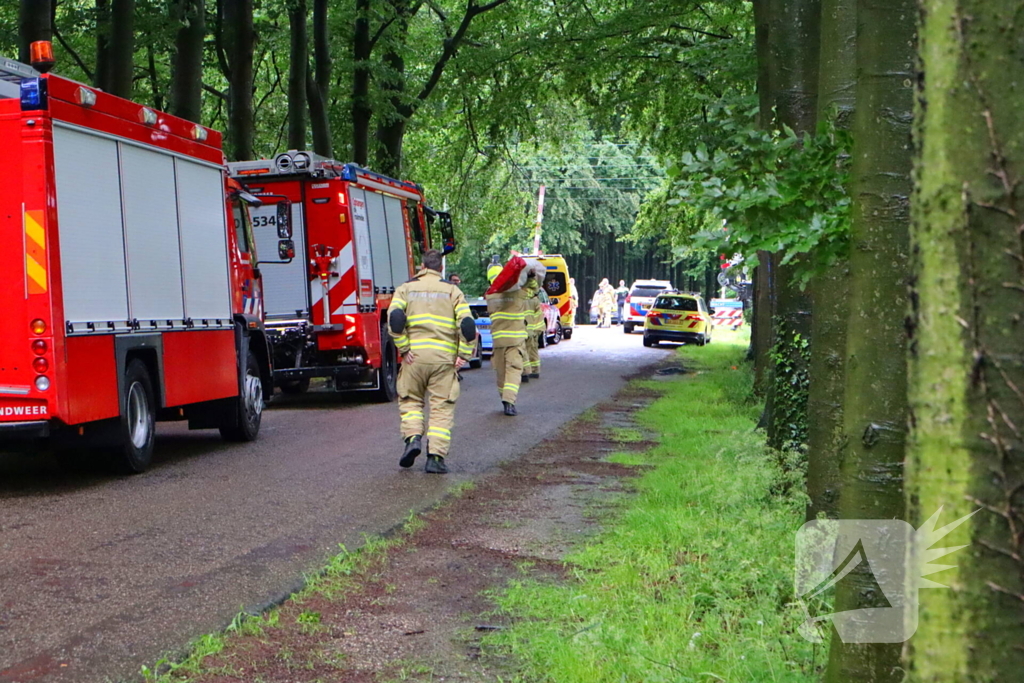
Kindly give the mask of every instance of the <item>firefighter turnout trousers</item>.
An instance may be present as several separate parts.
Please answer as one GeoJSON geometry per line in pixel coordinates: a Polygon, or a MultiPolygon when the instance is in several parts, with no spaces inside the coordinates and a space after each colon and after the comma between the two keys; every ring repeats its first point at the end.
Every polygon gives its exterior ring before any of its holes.
{"type": "Polygon", "coordinates": [[[524,374],[528,375],[533,374],[539,375],[541,367],[541,363],[539,353],[539,336],[540,332],[530,331],[525,346],[526,354],[524,364],[524,374]]]}
{"type": "Polygon", "coordinates": [[[516,403],[522,376],[524,371],[524,362],[525,348],[524,343],[512,346],[495,347],[492,354],[491,363],[496,372],[497,386],[503,402],[516,403]]]}
{"type": "Polygon", "coordinates": [[[427,453],[444,457],[448,455],[454,422],[455,405],[461,391],[454,364],[433,364],[416,361],[410,364],[402,364],[397,384],[401,425],[401,433],[403,440],[416,435],[426,434],[428,442],[427,453]],[[427,393],[429,393],[429,425],[424,433],[425,421],[424,411],[427,393]]]}

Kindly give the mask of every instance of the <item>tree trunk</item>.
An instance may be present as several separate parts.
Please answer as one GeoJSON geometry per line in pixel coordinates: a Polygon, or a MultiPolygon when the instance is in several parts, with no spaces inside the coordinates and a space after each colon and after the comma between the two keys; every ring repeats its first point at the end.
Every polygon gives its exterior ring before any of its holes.
{"type": "Polygon", "coordinates": [[[96,67],[94,73],[93,83],[96,88],[107,90],[107,86],[110,76],[110,0],[96,0],[95,4],[96,20],[96,67]]]}
{"type": "Polygon", "coordinates": [[[1024,250],[1021,240],[1024,206],[1020,191],[1024,161],[1024,116],[1017,97],[1019,70],[1013,65],[1019,50],[1019,2],[1006,0],[924,0],[921,56],[927,74],[919,100],[917,135],[920,155],[912,232],[914,254],[909,389],[912,417],[907,463],[907,495],[915,527],[943,506],[939,527],[981,508],[978,513],[936,547],[971,546],[937,561],[952,567],[927,578],[952,587],[920,590],[919,628],[907,652],[908,681],[1018,681],[1024,668],[1022,604],[1024,597],[1024,440],[1020,431],[1024,421],[1024,356],[1020,332],[1024,313],[1024,250]]]}
{"type": "Polygon", "coordinates": [[[289,0],[290,48],[290,59],[288,89],[288,149],[301,150],[306,149],[306,130],[308,51],[307,44],[307,8],[305,0],[289,0]]]}
{"type": "MultiPolygon", "coordinates": [[[[755,391],[762,396],[767,394],[767,383],[770,370],[770,353],[773,337],[774,299],[770,276],[771,272],[770,253],[764,250],[758,253],[758,264],[754,273],[755,289],[751,343],[755,377],[754,382],[755,391]]],[[[769,42],[771,9],[769,0],[754,0],[755,35],[758,70],[757,88],[759,100],[759,116],[761,128],[769,128],[773,122],[774,95],[771,89],[772,62],[769,42]]]]}
{"type": "Polygon", "coordinates": [[[331,85],[332,61],[330,51],[328,15],[328,0],[314,0],[313,19],[315,77],[307,74],[307,93],[314,152],[327,157],[333,157],[333,144],[328,109],[331,85]]]}
{"type": "Polygon", "coordinates": [[[402,146],[408,118],[412,115],[413,111],[404,101],[405,91],[405,62],[402,52],[408,36],[408,17],[409,9],[403,0],[396,0],[394,4],[398,17],[395,22],[389,48],[381,60],[390,76],[380,80],[380,87],[389,100],[390,107],[386,114],[378,111],[378,124],[375,136],[378,145],[374,169],[386,175],[397,178],[401,176],[402,156],[402,146]]]}
{"type": "Polygon", "coordinates": [[[19,11],[19,59],[22,63],[29,64],[31,60],[30,47],[32,42],[43,40],[48,41],[52,40],[53,33],[51,0],[20,0],[19,11]]]}
{"type": "MultiPolygon", "coordinates": [[[[809,498],[807,520],[815,519],[820,512],[831,518],[837,517],[840,488],[840,462],[842,445],[845,378],[847,307],[849,291],[847,263],[834,266],[811,282],[813,312],[808,407],[808,453],[807,490],[809,498]]],[[[822,122],[835,113],[837,129],[851,126],[855,100],[856,76],[856,0],[822,0],[818,117],[822,122]]]]}
{"type": "Polygon", "coordinates": [[[229,95],[228,154],[232,160],[248,160],[253,158],[254,121],[253,106],[253,66],[254,50],[253,7],[252,0],[222,0],[222,14],[220,26],[228,64],[229,95]]]}
{"type": "MultiPolygon", "coordinates": [[[[811,334],[811,298],[797,281],[798,261],[783,264],[775,254],[773,266],[775,276],[776,328],[773,349],[787,361],[774,364],[767,400],[770,404],[767,426],[769,444],[777,449],[801,444],[806,438],[806,379],[808,374],[806,345],[811,334]]],[[[814,134],[816,129],[821,0],[772,0],[768,42],[772,66],[771,83],[778,123],[787,125],[798,134],[814,134]]]]}
{"type": "Polygon", "coordinates": [[[128,99],[132,99],[134,82],[134,30],[135,0],[111,0],[110,11],[109,58],[107,72],[106,90],[112,94],[128,99]]]}
{"type": "Polygon", "coordinates": [[[353,70],[352,115],[353,136],[352,147],[353,161],[358,165],[366,167],[369,159],[369,135],[372,112],[369,97],[370,71],[370,59],[372,48],[369,20],[370,0],[356,0],[356,15],[353,39],[353,70]]]}
{"type": "Polygon", "coordinates": [[[178,26],[175,38],[175,51],[173,57],[171,79],[171,113],[187,120],[200,123],[202,119],[202,96],[204,40],[206,35],[205,0],[174,0],[171,6],[172,18],[178,26]]]}
{"type": "MultiPolygon", "coordinates": [[[[909,249],[909,198],[911,191],[911,135],[915,50],[916,0],[858,0],[857,68],[858,72],[851,181],[852,210],[849,306],[844,426],[846,444],[841,469],[840,519],[905,519],[902,480],[907,413],[906,364],[906,322],[909,249]]],[[[901,680],[900,644],[847,644],[833,637],[826,680],[832,683],[854,680],[875,683],[901,680]]],[[[878,589],[871,571],[853,571],[836,587],[835,612],[877,605],[872,599],[878,589]]],[[[871,562],[884,561],[885,557],[873,557],[871,562]]]]}

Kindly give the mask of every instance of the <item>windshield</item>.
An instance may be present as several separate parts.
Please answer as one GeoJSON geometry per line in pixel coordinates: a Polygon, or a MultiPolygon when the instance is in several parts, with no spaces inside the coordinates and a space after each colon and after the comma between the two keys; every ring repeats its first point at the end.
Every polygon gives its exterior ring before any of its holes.
{"type": "Polygon", "coordinates": [[[630,294],[631,297],[640,297],[653,298],[665,290],[661,287],[644,287],[638,286],[634,288],[630,294]]]}
{"type": "Polygon", "coordinates": [[[556,271],[549,271],[546,276],[543,287],[544,291],[550,296],[561,296],[567,293],[568,289],[567,281],[564,273],[556,271]]]}
{"type": "Polygon", "coordinates": [[[654,304],[654,308],[666,310],[689,311],[698,311],[698,304],[696,299],[680,297],[659,297],[654,304]]]}

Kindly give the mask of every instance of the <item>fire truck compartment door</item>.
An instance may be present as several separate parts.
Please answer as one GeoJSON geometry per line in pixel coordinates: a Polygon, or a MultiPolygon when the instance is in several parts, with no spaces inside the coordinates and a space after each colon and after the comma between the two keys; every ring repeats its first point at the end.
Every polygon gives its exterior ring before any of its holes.
{"type": "Polygon", "coordinates": [[[360,306],[371,306],[376,302],[373,291],[374,281],[374,274],[370,234],[367,217],[365,191],[350,186],[350,201],[356,257],[357,275],[357,287],[360,306]]]}
{"type": "Polygon", "coordinates": [[[169,155],[129,145],[121,145],[121,160],[130,306],[132,317],[141,321],[180,321],[184,319],[183,293],[175,179],[174,159],[169,155]]]}
{"type": "Polygon", "coordinates": [[[390,249],[390,259],[392,271],[392,277],[396,287],[410,279],[411,274],[409,265],[405,223],[405,214],[401,200],[393,197],[384,196],[384,202],[390,249]]]}
{"type": "Polygon", "coordinates": [[[392,288],[396,287],[402,282],[394,282],[392,269],[390,261],[390,250],[383,195],[370,191],[364,191],[366,203],[374,277],[374,285],[383,292],[390,292],[392,288]]]}
{"type": "Polygon", "coordinates": [[[297,246],[296,257],[288,263],[273,263],[277,256],[279,238],[276,224],[277,204],[269,202],[251,211],[257,253],[260,257],[271,261],[260,265],[262,280],[265,312],[268,318],[294,318],[298,315],[305,315],[309,307],[309,272],[305,224],[302,203],[292,204],[293,238],[297,246]]]}
{"type": "Polygon", "coordinates": [[[177,194],[186,316],[194,320],[231,320],[231,298],[223,174],[219,168],[175,158],[177,194]]]}
{"type": "Polygon", "coordinates": [[[127,277],[125,262],[118,147],[115,141],[59,126],[53,130],[58,221],[65,318],[72,323],[119,321],[123,323],[129,319],[127,277]]]}

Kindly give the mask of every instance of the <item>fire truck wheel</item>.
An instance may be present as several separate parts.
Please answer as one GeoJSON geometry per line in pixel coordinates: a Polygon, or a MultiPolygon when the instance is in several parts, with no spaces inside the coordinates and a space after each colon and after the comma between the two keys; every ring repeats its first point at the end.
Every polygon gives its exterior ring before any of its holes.
{"type": "Polygon", "coordinates": [[[120,420],[119,444],[116,454],[118,467],[128,474],[140,473],[146,470],[150,464],[155,440],[155,404],[152,382],[145,364],[137,358],[130,361],[126,369],[124,379],[124,403],[120,420]]]}
{"type": "Polygon", "coordinates": [[[382,403],[393,402],[397,397],[397,383],[398,367],[397,348],[389,337],[383,355],[381,367],[378,371],[378,383],[379,387],[376,393],[377,400],[382,403]]]}
{"type": "Polygon", "coordinates": [[[278,386],[284,394],[291,395],[296,395],[304,393],[308,391],[311,382],[309,378],[303,378],[305,379],[281,382],[278,386]]]}
{"type": "Polygon", "coordinates": [[[247,442],[254,441],[258,436],[260,428],[264,404],[263,397],[263,389],[259,365],[254,353],[250,350],[247,355],[246,370],[242,391],[240,396],[233,400],[233,404],[220,427],[220,433],[225,440],[239,442],[247,442]]]}

